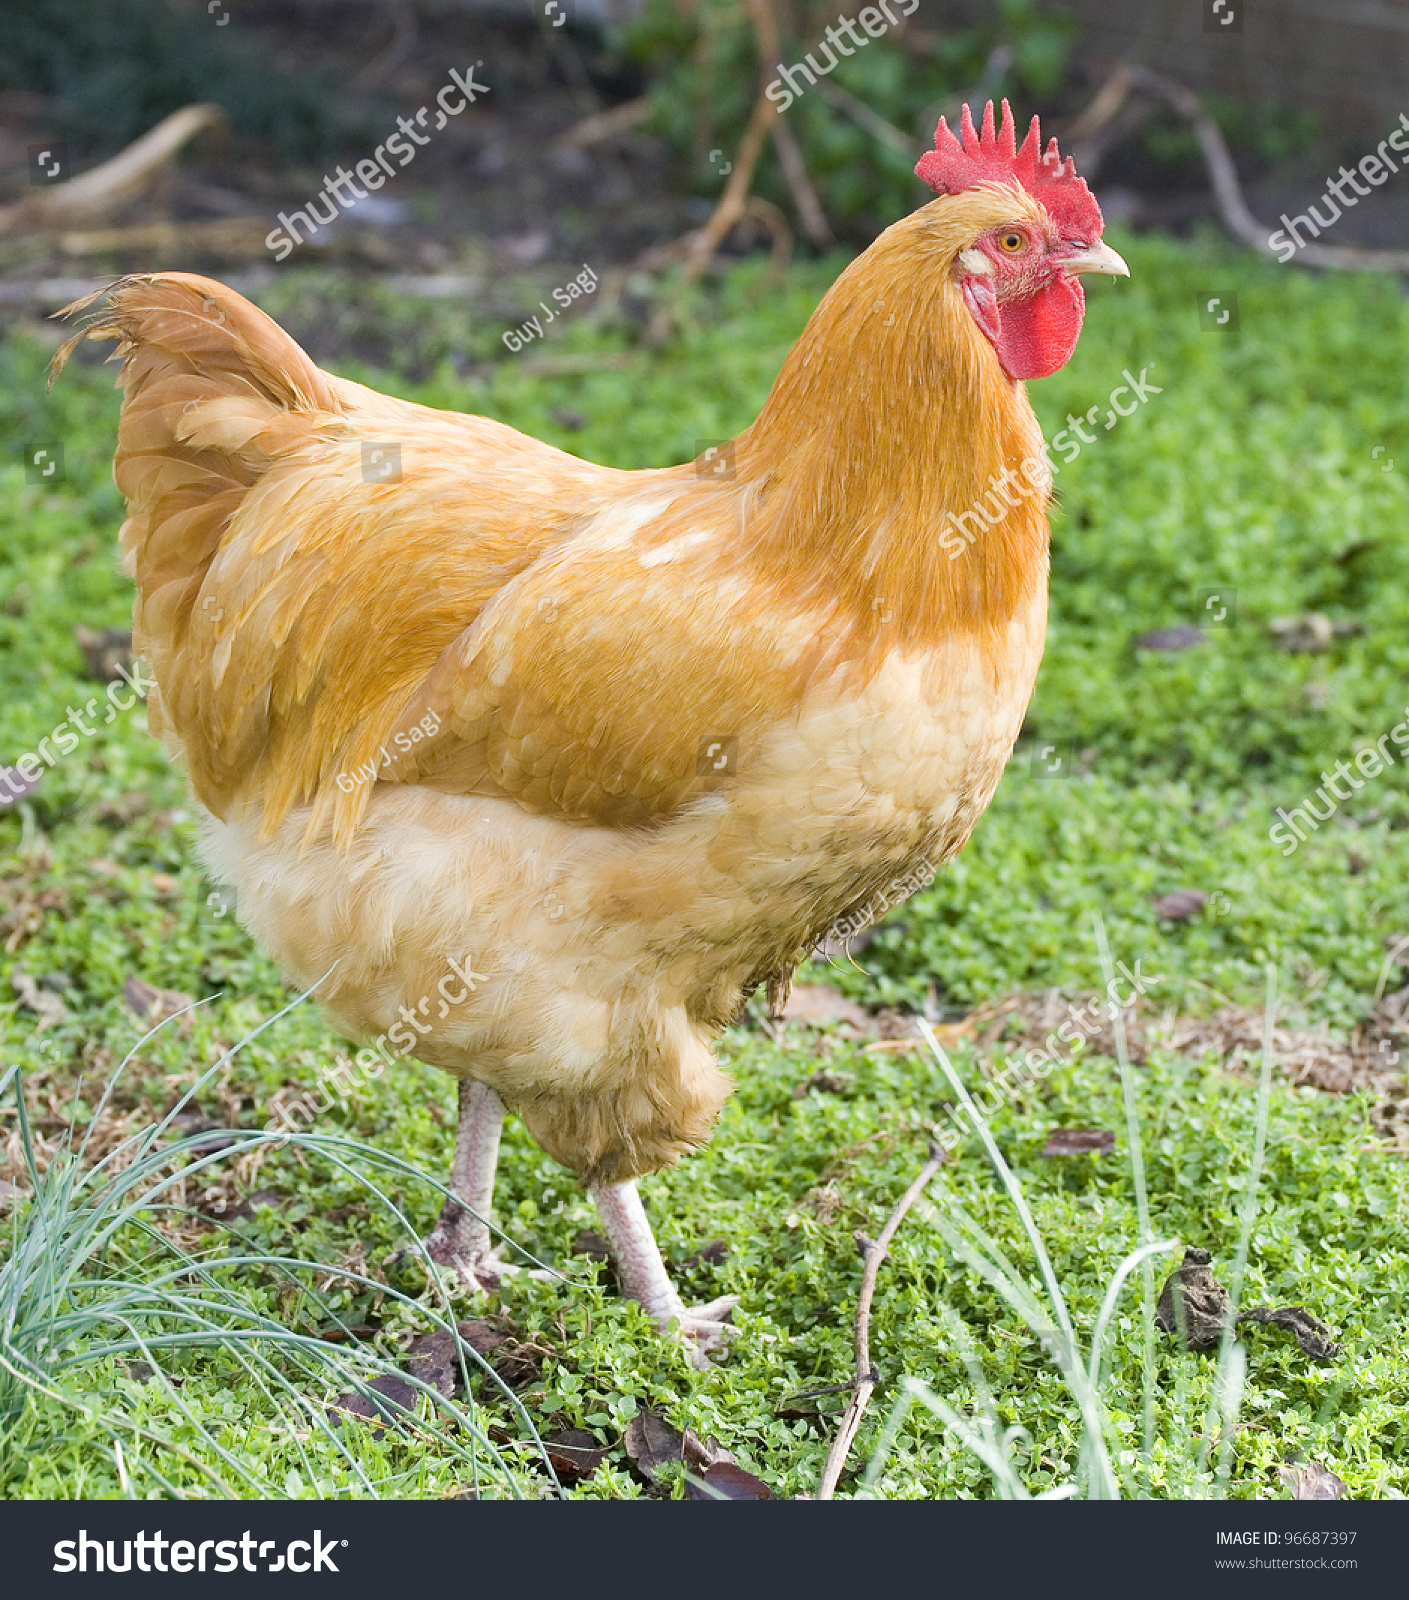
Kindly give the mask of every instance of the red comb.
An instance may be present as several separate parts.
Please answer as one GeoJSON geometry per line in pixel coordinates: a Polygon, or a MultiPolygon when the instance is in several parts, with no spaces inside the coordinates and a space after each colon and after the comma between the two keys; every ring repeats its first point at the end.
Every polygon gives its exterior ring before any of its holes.
{"type": "Polygon", "coordinates": [[[1050,140],[1043,153],[1038,118],[1034,115],[1021,148],[1016,148],[1014,120],[1006,98],[1002,103],[1002,128],[996,134],[993,101],[985,106],[981,132],[975,129],[969,105],[963,105],[961,122],[962,144],[941,116],[935,135],[935,150],[922,156],[915,173],[938,194],[959,194],[981,182],[1018,183],[1043,205],[1065,236],[1094,239],[1103,232],[1103,217],[1085,181],[1077,176],[1071,157],[1061,158],[1055,137],[1050,140]]]}

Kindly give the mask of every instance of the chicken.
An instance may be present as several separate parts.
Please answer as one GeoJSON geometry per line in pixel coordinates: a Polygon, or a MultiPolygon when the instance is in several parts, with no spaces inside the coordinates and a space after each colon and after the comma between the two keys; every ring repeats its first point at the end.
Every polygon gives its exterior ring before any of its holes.
{"type": "Polygon", "coordinates": [[[491,1287],[497,1271],[488,1224],[504,1108],[592,1192],[627,1294],[702,1355],[720,1344],[732,1300],[687,1310],[666,1273],[635,1183],[704,1144],[730,1087],[710,1043],[761,983],[775,1007],[825,930],[916,865],[951,859],[987,806],[1014,744],[1039,666],[1045,626],[1050,466],[1020,380],[1054,372],[1073,351],[1084,311],[1079,273],[1126,273],[1088,189],[1033,123],[1020,150],[1006,103],[999,132],[989,103],[979,132],[965,106],[960,140],[942,122],[917,171],[939,197],[892,227],[846,269],[813,315],[755,422],[707,463],[625,472],[581,461],[487,418],[427,410],[322,372],[278,326],[227,286],[174,271],[123,278],[75,338],[117,339],[124,396],[114,473],[130,509],[121,536],[135,589],[134,636],[154,675],[148,724],[189,772],[211,873],[237,890],[240,919],[295,985],[311,987],[349,1038],[390,1040],[460,1079],[460,1116],[448,1201],[428,1244],[434,1258],[491,1287]]]}

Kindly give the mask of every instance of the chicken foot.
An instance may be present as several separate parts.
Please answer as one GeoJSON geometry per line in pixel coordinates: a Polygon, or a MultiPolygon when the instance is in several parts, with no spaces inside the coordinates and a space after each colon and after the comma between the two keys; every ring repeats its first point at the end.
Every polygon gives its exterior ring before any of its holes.
{"type": "Polygon", "coordinates": [[[460,1079],[456,1145],[451,1165],[450,1192],[434,1231],[423,1242],[432,1259],[442,1265],[455,1267],[474,1290],[497,1291],[501,1276],[508,1269],[491,1247],[491,1236],[487,1221],[491,1209],[504,1111],[503,1101],[491,1087],[468,1079],[460,1079]]]}
{"type": "Polygon", "coordinates": [[[619,1184],[596,1186],[590,1191],[607,1236],[623,1293],[640,1303],[664,1333],[676,1329],[697,1369],[708,1369],[708,1351],[725,1347],[726,1321],[738,1302],[737,1296],[726,1296],[696,1307],[686,1308],[668,1274],[634,1181],[619,1184]]]}
{"type": "MultiPolygon", "coordinates": [[[[503,1103],[492,1087],[464,1078],[459,1083],[458,1128],[447,1199],[435,1229],[424,1241],[428,1252],[438,1264],[456,1268],[472,1290],[495,1292],[504,1272],[515,1270],[498,1259],[488,1226],[504,1112],[503,1103]]],[[[738,1299],[730,1295],[691,1309],[685,1306],[670,1279],[634,1181],[594,1187],[591,1192],[608,1239],[624,1295],[638,1301],[665,1333],[676,1329],[697,1368],[708,1366],[707,1351],[724,1348],[726,1322],[738,1299]]]]}

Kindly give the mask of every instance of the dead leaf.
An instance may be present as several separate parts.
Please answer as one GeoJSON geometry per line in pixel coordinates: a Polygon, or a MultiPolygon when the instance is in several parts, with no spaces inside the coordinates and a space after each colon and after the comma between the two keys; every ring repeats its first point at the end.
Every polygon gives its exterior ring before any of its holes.
{"type": "Polygon", "coordinates": [[[684,1265],[688,1267],[699,1264],[717,1265],[725,1259],[729,1252],[727,1242],[721,1239],[714,1239],[690,1254],[685,1260],[684,1265]]]}
{"type": "MultiPolygon", "coordinates": [[[[1210,1251],[1190,1247],[1185,1252],[1183,1264],[1166,1281],[1156,1309],[1155,1322],[1165,1333],[1181,1333],[1178,1302],[1182,1301],[1185,1344],[1190,1349],[1209,1352],[1219,1344],[1228,1325],[1230,1306],[1228,1290],[1212,1276],[1210,1251]]],[[[1341,1345],[1334,1340],[1330,1328],[1299,1305],[1278,1308],[1258,1307],[1239,1312],[1236,1319],[1238,1325],[1249,1323],[1271,1324],[1288,1328],[1294,1333],[1303,1352],[1315,1360],[1330,1360],[1340,1353],[1341,1345]]]]}
{"type": "Polygon", "coordinates": [[[1328,649],[1333,639],[1358,635],[1364,632],[1364,624],[1355,619],[1339,619],[1333,621],[1322,614],[1313,612],[1300,617],[1274,619],[1267,625],[1276,640],[1278,649],[1288,653],[1322,653],[1328,649]]]}
{"type": "MultiPolygon", "coordinates": [[[[180,992],[160,989],[133,975],[124,983],[123,994],[129,1007],[143,1022],[152,1025],[187,1009],[195,1004],[193,997],[180,992]]],[[[183,1028],[189,1029],[191,1020],[188,1015],[183,1021],[183,1028]]]]}
{"type": "Polygon", "coordinates": [[[1182,1265],[1164,1282],[1155,1313],[1155,1322],[1164,1332],[1182,1337],[1186,1347],[1198,1351],[1208,1351],[1217,1347],[1226,1329],[1230,1307],[1227,1288],[1215,1280],[1210,1268],[1211,1252],[1191,1246],[1186,1249],[1182,1265]]]}
{"type": "MultiPolygon", "coordinates": [[[[512,1385],[537,1377],[546,1348],[531,1342],[520,1342],[487,1320],[478,1319],[457,1323],[459,1338],[471,1350],[492,1363],[501,1376],[512,1385]]],[[[447,1329],[435,1329],[414,1339],[407,1349],[410,1375],[434,1388],[445,1398],[450,1398],[463,1388],[460,1350],[454,1337],[447,1329]]],[[[467,1355],[464,1366],[472,1372],[480,1370],[477,1362],[467,1355]]]]}
{"type": "Polygon", "coordinates": [[[690,1500],[742,1500],[755,1501],[776,1499],[775,1493],[760,1478],[731,1462],[719,1462],[705,1470],[701,1477],[687,1476],[686,1497],[690,1500]]]}
{"type": "Polygon", "coordinates": [[[1134,649],[1170,653],[1180,652],[1204,643],[1204,634],[1202,629],[1192,624],[1183,624],[1162,629],[1153,630],[1139,636],[1134,641],[1134,649]]]}
{"type": "Polygon", "coordinates": [[[11,1201],[27,1197],[28,1191],[5,1179],[0,1179],[0,1211],[4,1210],[11,1201]]]}
{"type": "Polygon", "coordinates": [[[1051,1132],[1041,1153],[1044,1157],[1061,1156],[1090,1153],[1101,1154],[1109,1153],[1114,1148],[1115,1136],[1111,1131],[1098,1129],[1072,1129],[1058,1128],[1051,1132]]]}
{"type": "Polygon", "coordinates": [[[88,675],[100,682],[111,683],[123,680],[123,669],[130,670],[133,664],[132,635],[131,630],[109,629],[98,632],[76,623],[73,631],[76,640],[84,656],[88,675]]]}
{"type": "Polygon", "coordinates": [[[1284,1465],[1278,1467],[1279,1475],[1292,1500],[1337,1500],[1347,1495],[1348,1487],[1339,1476],[1319,1462],[1311,1461],[1303,1467],[1284,1465]]]}
{"type": "Polygon", "coordinates": [[[1238,1318],[1238,1323],[1251,1322],[1269,1324],[1285,1327],[1292,1331],[1303,1351],[1315,1360],[1331,1360],[1340,1353],[1341,1345],[1333,1339],[1330,1328],[1299,1305],[1279,1308],[1257,1308],[1241,1313],[1238,1318]]]}
{"type": "Polygon", "coordinates": [[[609,1452],[607,1448],[600,1445],[593,1435],[581,1429],[564,1429],[543,1437],[543,1443],[555,1472],[567,1488],[590,1478],[609,1452]]]}
{"type": "Polygon", "coordinates": [[[62,1025],[69,1020],[69,1013],[58,995],[41,988],[25,970],[16,968],[12,975],[12,985],[22,1007],[41,1018],[34,1031],[39,1033],[52,1026],[62,1025]]]}
{"type": "Polygon", "coordinates": [[[828,985],[796,985],[781,1013],[782,1021],[801,1022],[815,1027],[836,1023],[845,1023],[866,1034],[874,1033],[873,1020],[869,1013],[828,985]]]}
{"type": "Polygon", "coordinates": [[[641,1473],[651,1482],[655,1482],[661,1469],[670,1463],[683,1460],[684,1435],[655,1411],[641,1410],[631,1419],[625,1431],[624,1444],[628,1456],[641,1473]]]}
{"type": "Polygon", "coordinates": [[[607,1241],[600,1233],[589,1230],[582,1230],[575,1237],[572,1246],[572,1254],[585,1256],[595,1261],[604,1262],[610,1260],[610,1249],[607,1241]]]}
{"type": "Polygon", "coordinates": [[[461,1385],[458,1349],[455,1338],[446,1330],[438,1329],[415,1338],[408,1348],[410,1375],[434,1388],[446,1399],[450,1399],[461,1385]]]}
{"type": "Polygon", "coordinates": [[[733,1464],[733,1455],[713,1441],[702,1440],[691,1430],[680,1431],[656,1411],[644,1410],[631,1419],[623,1439],[628,1457],[649,1482],[656,1483],[662,1468],[674,1462],[681,1462],[701,1475],[722,1464],[733,1464]]]}
{"type": "Polygon", "coordinates": [[[1164,921],[1181,922],[1189,920],[1203,910],[1208,901],[1208,893],[1194,889],[1179,889],[1159,898],[1153,898],[1157,916],[1164,921]]]}
{"type": "Polygon", "coordinates": [[[401,1378],[393,1375],[385,1375],[372,1381],[368,1386],[370,1394],[348,1393],[341,1396],[334,1404],[335,1422],[339,1413],[346,1413],[381,1425],[398,1419],[404,1410],[414,1410],[418,1390],[401,1378]]]}
{"type": "Polygon", "coordinates": [[[813,1088],[823,1093],[840,1094],[854,1086],[855,1080],[854,1075],[823,1070],[814,1074],[806,1080],[794,1086],[791,1096],[797,1100],[803,1099],[813,1088]]]}
{"type": "MultiPolygon", "coordinates": [[[[232,1147],[236,1141],[229,1128],[209,1117],[197,1108],[189,1108],[171,1118],[170,1127],[175,1136],[185,1139],[204,1134],[192,1148],[204,1153],[213,1153],[232,1147]]],[[[240,1198],[237,1207],[235,1201],[221,1202],[225,1209],[207,1210],[207,1214],[229,1217],[233,1215],[252,1217],[254,1212],[246,1199],[240,1198]]]]}

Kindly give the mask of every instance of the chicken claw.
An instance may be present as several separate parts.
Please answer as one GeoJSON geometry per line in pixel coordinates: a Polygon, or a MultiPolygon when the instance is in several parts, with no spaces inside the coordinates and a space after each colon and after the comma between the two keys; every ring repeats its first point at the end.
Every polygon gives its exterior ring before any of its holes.
{"type": "Polygon", "coordinates": [[[458,1226],[455,1220],[447,1221],[451,1201],[435,1229],[421,1241],[433,1261],[441,1266],[454,1269],[471,1293],[498,1293],[503,1278],[522,1269],[502,1259],[503,1247],[488,1249],[488,1230],[473,1214],[460,1207],[460,1214],[465,1220],[465,1226],[458,1226]]]}
{"type": "Polygon", "coordinates": [[[662,1326],[662,1331],[676,1334],[685,1346],[692,1365],[702,1371],[710,1368],[709,1352],[727,1351],[729,1341],[738,1331],[729,1320],[739,1301],[739,1296],[727,1295],[698,1306],[684,1307],[669,1315],[662,1326]]]}

